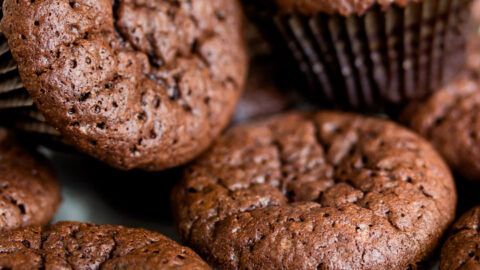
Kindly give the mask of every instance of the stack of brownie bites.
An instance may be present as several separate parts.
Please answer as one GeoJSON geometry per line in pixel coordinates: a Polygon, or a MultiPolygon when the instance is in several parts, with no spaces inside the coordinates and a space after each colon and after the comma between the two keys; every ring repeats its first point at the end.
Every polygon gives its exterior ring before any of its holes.
{"type": "MultiPolygon", "coordinates": [[[[480,269],[480,201],[475,180],[480,183],[480,1],[460,0],[102,0],[2,0],[0,33],[0,269],[415,269],[480,269]],[[171,179],[170,201],[174,225],[182,245],[156,231],[115,225],[64,221],[51,224],[62,200],[60,183],[48,159],[36,151],[39,145],[55,150],[83,153],[119,170],[142,170],[152,173],[174,168],[183,171],[178,179],[171,179]]],[[[149,205],[159,217],[157,205],[149,205]]]]}

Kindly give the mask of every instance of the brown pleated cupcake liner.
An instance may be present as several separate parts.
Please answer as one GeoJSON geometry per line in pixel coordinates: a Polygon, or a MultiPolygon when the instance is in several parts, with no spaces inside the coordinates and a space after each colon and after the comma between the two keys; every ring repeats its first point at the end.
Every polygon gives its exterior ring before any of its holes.
{"type": "Polygon", "coordinates": [[[12,91],[0,95],[0,109],[6,109],[24,107],[33,107],[33,102],[29,95],[22,90],[17,90],[19,91],[12,91]]]}
{"type": "Polygon", "coordinates": [[[19,107],[32,106],[34,102],[26,102],[28,95],[27,91],[24,88],[20,77],[18,73],[17,65],[14,60],[9,50],[8,44],[5,38],[0,35],[0,101],[5,106],[1,108],[12,108],[19,107]],[[8,100],[14,101],[10,106],[8,100]],[[16,101],[16,96],[18,98],[16,101]]]}
{"type": "Polygon", "coordinates": [[[41,113],[37,111],[35,107],[18,107],[16,108],[8,108],[6,109],[0,108],[0,117],[1,119],[0,124],[7,126],[16,130],[21,131],[28,133],[41,134],[52,136],[54,136],[57,142],[61,137],[60,133],[53,127],[47,123],[44,117],[41,113]]]}
{"type": "Polygon", "coordinates": [[[55,143],[65,143],[58,131],[47,123],[43,115],[37,109],[28,93],[24,87],[18,72],[17,66],[9,50],[8,44],[5,38],[1,35],[0,40],[0,124],[11,128],[26,134],[35,135],[37,141],[48,144],[55,143]]]}
{"type": "Polygon", "coordinates": [[[273,45],[282,43],[289,49],[299,68],[305,76],[308,86],[318,98],[331,104],[340,103],[355,108],[369,108],[376,109],[423,97],[449,80],[460,70],[464,63],[466,40],[469,29],[469,8],[470,0],[425,0],[420,3],[410,3],[404,7],[393,5],[383,11],[380,6],[374,6],[362,15],[353,15],[346,17],[321,13],[314,16],[269,14],[264,9],[256,7],[254,1],[250,5],[246,0],[247,12],[254,15],[254,19],[258,21],[267,36],[274,39],[273,45]]]}

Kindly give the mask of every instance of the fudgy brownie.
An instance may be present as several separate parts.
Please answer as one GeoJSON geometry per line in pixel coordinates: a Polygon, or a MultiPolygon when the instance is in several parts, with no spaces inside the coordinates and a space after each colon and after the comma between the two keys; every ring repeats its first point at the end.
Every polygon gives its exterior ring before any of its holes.
{"type": "Polygon", "coordinates": [[[186,163],[203,151],[227,124],[244,83],[247,59],[242,34],[242,12],[236,0],[184,0],[166,1],[144,0],[50,0],[42,1],[20,0],[4,0],[0,30],[5,35],[25,86],[39,110],[53,127],[57,128],[64,137],[78,149],[121,169],[139,168],[149,170],[159,170],[186,163]]]}
{"type": "Polygon", "coordinates": [[[430,141],[443,156],[454,170],[471,180],[480,180],[480,113],[478,109],[480,105],[480,95],[479,82],[475,75],[466,75],[455,79],[446,86],[422,102],[413,103],[406,107],[401,115],[400,120],[408,125],[430,141]]]}
{"type": "Polygon", "coordinates": [[[33,153],[21,145],[16,140],[14,134],[0,127],[0,232],[30,225],[46,225],[53,217],[61,200],[60,185],[54,172],[50,165],[45,159],[37,154],[33,153]]]}
{"type": "MultiPolygon", "coordinates": [[[[471,180],[480,180],[480,140],[478,136],[480,132],[480,112],[478,108],[480,104],[480,91],[479,87],[480,69],[480,34],[477,29],[471,32],[468,42],[466,63],[462,74],[424,100],[410,103],[404,109],[400,116],[400,120],[429,140],[443,156],[452,168],[461,175],[471,180]]],[[[480,15],[479,2],[475,1],[472,10],[474,21],[478,25],[480,15]]]]}
{"type": "Polygon", "coordinates": [[[441,250],[440,267],[441,270],[463,269],[467,269],[471,270],[476,269],[480,269],[480,251],[479,247],[480,243],[480,206],[477,206],[467,212],[453,225],[451,233],[441,250]]]}
{"type": "Polygon", "coordinates": [[[88,223],[66,222],[60,222],[43,229],[37,225],[0,234],[0,269],[101,269],[193,269],[197,270],[210,268],[198,255],[188,248],[181,246],[170,239],[160,234],[142,229],[136,229],[110,225],[97,225],[88,223]]]}
{"type": "Polygon", "coordinates": [[[186,169],[183,179],[174,189],[171,198],[177,226],[182,240],[194,249],[213,266],[223,269],[397,269],[414,268],[429,257],[455,214],[456,192],[451,174],[444,162],[430,144],[412,132],[389,121],[352,114],[335,112],[302,113],[293,112],[261,121],[232,128],[216,142],[212,148],[186,169]]]}

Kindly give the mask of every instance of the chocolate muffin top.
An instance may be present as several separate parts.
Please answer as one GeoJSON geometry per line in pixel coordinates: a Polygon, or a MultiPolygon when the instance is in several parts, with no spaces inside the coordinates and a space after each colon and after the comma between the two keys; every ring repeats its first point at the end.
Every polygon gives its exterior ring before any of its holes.
{"type": "Polygon", "coordinates": [[[208,265],[196,254],[188,248],[181,246],[170,239],[160,234],[142,229],[135,229],[109,225],[97,225],[88,223],[66,222],[59,222],[44,229],[36,226],[29,227],[0,234],[0,269],[27,269],[139,269],[210,269],[208,265]]]}
{"type": "MultiPolygon", "coordinates": [[[[282,14],[295,13],[306,15],[314,15],[318,13],[339,14],[343,16],[347,16],[357,14],[362,15],[375,5],[379,5],[382,9],[386,9],[390,6],[394,4],[398,6],[404,6],[411,2],[422,2],[422,0],[265,0],[267,4],[274,5],[276,10],[282,14]]],[[[243,0],[247,2],[251,0],[243,0]]]]}
{"type": "Polygon", "coordinates": [[[146,0],[5,0],[3,6],[3,17],[0,29],[7,38],[13,57],[17,62],[23,82],[37,106],[49,123],[60,131],[68,141],[80,150],[121,169],[141,168],[148,170],[159,170],[182,164],[190,160],[206,148],[228,122],[242,88],[245,74],[246,55],[241,32],[242,17],[240,8],[236,0],[171,0],[166,1],[146,0]]]}
{"type": "Polygon", "coordinates": [[[445,243],[441,250],[440,265],[440,270],[461,269],[480,269],[480,206],[477,206],[462,215],[462,217],[457,221],[455,223],[451,229],[451,233],[445,243]]]}
{"type": "Polygon", "coordinates": [[[466,177],[473,180],[480,180],[480,112],[478,109],[480,105],[480,95],[479,82],[475,75],[465,75],[454,80],[446,86],[432,95],[424,101],[413,103],[405,108],[400,118],[401,121],[406,123],[415,130],[430,141],[443,156],[454,170],[466,177]]]}
{"type": "Polygon", "coordinates": [[[234,127],[221,137],[211,149],[185,170],[184,179],[173,189],[172,202],[176,221],[181,238],[213,265],[223,269],[352,269],[395,269],[414,268],[431,254],[442,234],[454,217],[456,198],[456,191],[450,172],[440,157],[427,142],[411,132],[389,121],[352,114],[335,112],[301,113],[294,112],[258,122],[234,127]]]}
{"type": "Polygon", "coordinates": [[[15,135],[0,127],[0,232],[30,225],[46,225],[53,217],[61,200],[60,189],[60,185],[52,169],[45,159],[29,151],[25,148],[18,144],[14,137],[15,135]]]}

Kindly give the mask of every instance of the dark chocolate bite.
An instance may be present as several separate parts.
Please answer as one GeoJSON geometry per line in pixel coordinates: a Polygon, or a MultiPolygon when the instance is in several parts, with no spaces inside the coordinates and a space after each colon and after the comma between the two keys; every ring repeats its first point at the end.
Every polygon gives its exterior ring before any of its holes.
{"type": "Polygon", "coordinates": [[[352,114],[335,112],[301,113],[294,112],[254,123],[234,127],[218,140],[211,149],[186,169],[183,180],[173,189],[172,204],[181,239],[199,253],[211,264],[221,269],[393,269],[415,268],[431,255],[443,233],[454,218],[456,201],[456,190],[451,174],[444,162],[429,144],[417,135],[389,121],[352,114]]]}
{"type": "Polygon", "coordinates": [[[60,185],[52,168],[45,158],[29,150],[20,144],[15,138],[14,134],[0,127],[0,232],[14,229],[31,225],[46,225],[54,216],[61,201],[61,196],[60,185]]]}
{"type": "Polygon", "coordinates": [[[139,168],[149,170],[160,170],[186,163],[203,151],[227,124],[244,83],[246,64],[246,54],[241,33],[242,17],[237,0],[178,0],[174,1],[136,0],[52,0],[42,1],[20,0],[5,0],[3,7],[3,17],[0,28],[8,40],[12,54],[17,62],[23,82],[41,113],[52,126],[58,129],[68,142],[80,150],[115,167],[123,169],[139,168]]]}
{"type": "Polygon", "coordinates": [[[89,223],[67,222],[60,222],[44,228],[33,226],[0,234],[0,268],[7,269],[112,269],[191,269],[199,270],[210,269],[208,265],[196,254],[188,248],[181,246],[172,240],[158,233],[145,230],[112,225],[98,225],[89,223]]]}
{"type": "Polygon", "coordinates": [[[451,229],[451,233],[445,243],[441,250],[440,265],[441,270],[459,269],[460,270],[467,269],[471,270],[476,269],[480,269],[480,251],[479,247],[480,243],[480,207],[477,206],[467,212],[457,221],[455,223],[451,229]]]}

